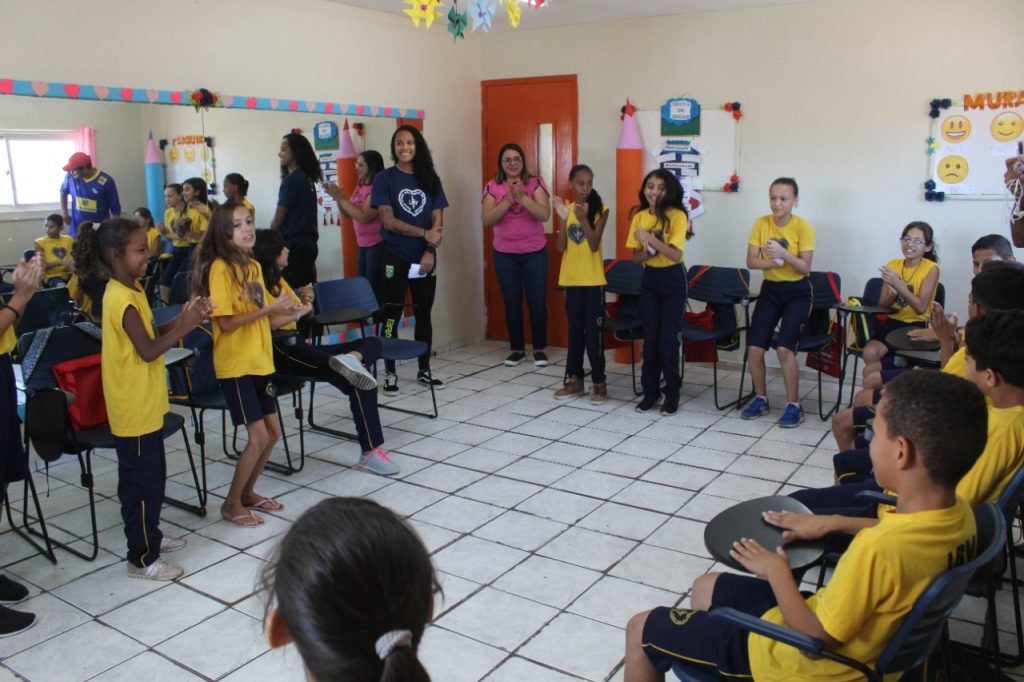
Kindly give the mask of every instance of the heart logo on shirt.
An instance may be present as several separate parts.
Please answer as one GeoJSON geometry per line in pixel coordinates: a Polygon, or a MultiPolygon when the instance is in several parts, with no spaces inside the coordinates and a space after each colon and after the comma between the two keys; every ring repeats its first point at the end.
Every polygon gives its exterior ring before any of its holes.
{"type": "Polygon", "coordinates": [[[53,255],[58,259],[63,259],[66,257],[67,253],[66,249],[63,247],[56,247],[52,249],[53,255]]]}
{"type": "Polygon", "coordinates": [[[402,189],[399,193],[398,198],[399,206],[410,215],[414,217],[419,215],[422,211],[426,204],[426,194],[421,190],[402,189]]]}
{"type": "Polygon", "coordinates": [[[585,234],[583,228],[578,224],[573,224],[566,230],[567,237],[573,242],[579,245],[583,243],[585,239],[585,234]]]}

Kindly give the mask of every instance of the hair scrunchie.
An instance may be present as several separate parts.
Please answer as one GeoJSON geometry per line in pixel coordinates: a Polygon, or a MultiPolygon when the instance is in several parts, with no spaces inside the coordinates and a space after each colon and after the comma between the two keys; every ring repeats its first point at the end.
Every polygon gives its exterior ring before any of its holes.
{"type": "Polygon", "coordinates": [[[384,634],[377,639],[375,643],[375,649],[378,656],[381,660],[385,660],[398,646],[411,646],[412,640],[412,633],[408,630],[393,630],[384,634]]]}

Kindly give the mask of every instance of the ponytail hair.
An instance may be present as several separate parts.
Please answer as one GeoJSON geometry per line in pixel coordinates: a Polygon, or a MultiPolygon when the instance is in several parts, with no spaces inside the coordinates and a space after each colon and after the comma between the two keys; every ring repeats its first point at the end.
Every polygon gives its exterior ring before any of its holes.
{"type": "Polygon", "coordinates": [[[233,173],[235,172],[226,174],[223,180],[224,184],[230,183],[236,187],[241,198],[244,198],[248,195],[249,183],[240,173],[233,173]]]}
{"type": "Polygon", "coordinates": [[[327,498],[306,511],[285,535],[263,573],[261,583],[268,596],[266,610],[276,609],[299,652],[312,680],[345,680],[352,682],[431,682],[416,652],[433,611],[434,595],[441,592],[427,550],[413,529],[390,510],[366,498],[327,498]]]}
{"type": "Polygon", "coordinates": [[[285,246],[285,242],[279,231],[270,229],[260,229],[255,231],[255,242],[253,248],[253,258],[260,264],[263,275],[264,286],[270,294],[276,297],[280,295],[282,289],[281,282],[283,275],[282,270],[277,264],[277,260],[285,246]]]}
{"type": "MultiPolygon", "coordinates": [[[[594,225],[600,214],[603,206],[603,199],[596,190],[592,187],[587,199],[588,207],[587,218],[590,225],[594,225]]],[[[590,167],[584,164],[577,164],[571,168],[569,175],[569,180],[571,183],[578,172],[589,172],[593,178],[594,173],[590,167]]]]}

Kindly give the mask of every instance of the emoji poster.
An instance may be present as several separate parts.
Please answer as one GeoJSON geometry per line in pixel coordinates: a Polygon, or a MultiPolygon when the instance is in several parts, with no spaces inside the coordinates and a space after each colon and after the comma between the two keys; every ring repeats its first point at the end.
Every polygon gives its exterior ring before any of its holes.
{"type": "Polygon", "coordinates": [[[929,177],[935,184],[935,190],[945,192],[946,198],[965,197],[1001,199],[1007,195],[1003,182],[1004,160],[1017,154],[1017,146],[1024,138],[1024,91],[1000,93],[985,93],[965,96],[963,103],[938,109],[938,116],[932,119],[932,131],[928,141],[929,165],[929,177]]]}
{"type": "Polygon", "coordinates": [[[197,177],[201,178],[209,185],[215,182],[215,160],[212,148],[208,146],[203,135],[183,135],[174,137],[164,149],[166,183],[181,183],[188,178],[197,177]]]}

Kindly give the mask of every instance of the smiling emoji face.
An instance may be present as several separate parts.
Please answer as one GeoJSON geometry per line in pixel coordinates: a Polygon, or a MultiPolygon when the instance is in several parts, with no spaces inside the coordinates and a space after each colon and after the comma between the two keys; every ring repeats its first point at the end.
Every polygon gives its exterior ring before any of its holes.
{"type": "Polygon", "coordinates": [[[1024,130],[1024,120],[1018,113],[1011,111],[1004,111],[997,115],[993,120],[991,126],[991,132],[994,139],[1001,142],[1006,142],[1011,141],[1019,137],[1024,130]]]}
{"type": "Polygon", "coordinates": [[[186,147],[184,153],[184,157],[186,162],[190,164],[195,163],[196,154],[195,149],[191,147],[186,147]]]}
{"type": "Polygon", "coordinates": [[[947,142],[954,143],[959,143],[964,141],[970,136],[972,128],[970,120],[964,116],[960,115],[953,115],[946,118],[942,123],[940,130],[942,136],[947,142]]]}
{"type": "Polygon", "coordinates": [[[950,185],[962,182],[966,177],[969,171],[968,163],[966,159],[960,156],[953,155],[942,158],[938,163],[936,174],[939,179],[943,182],[950,185]]]}

